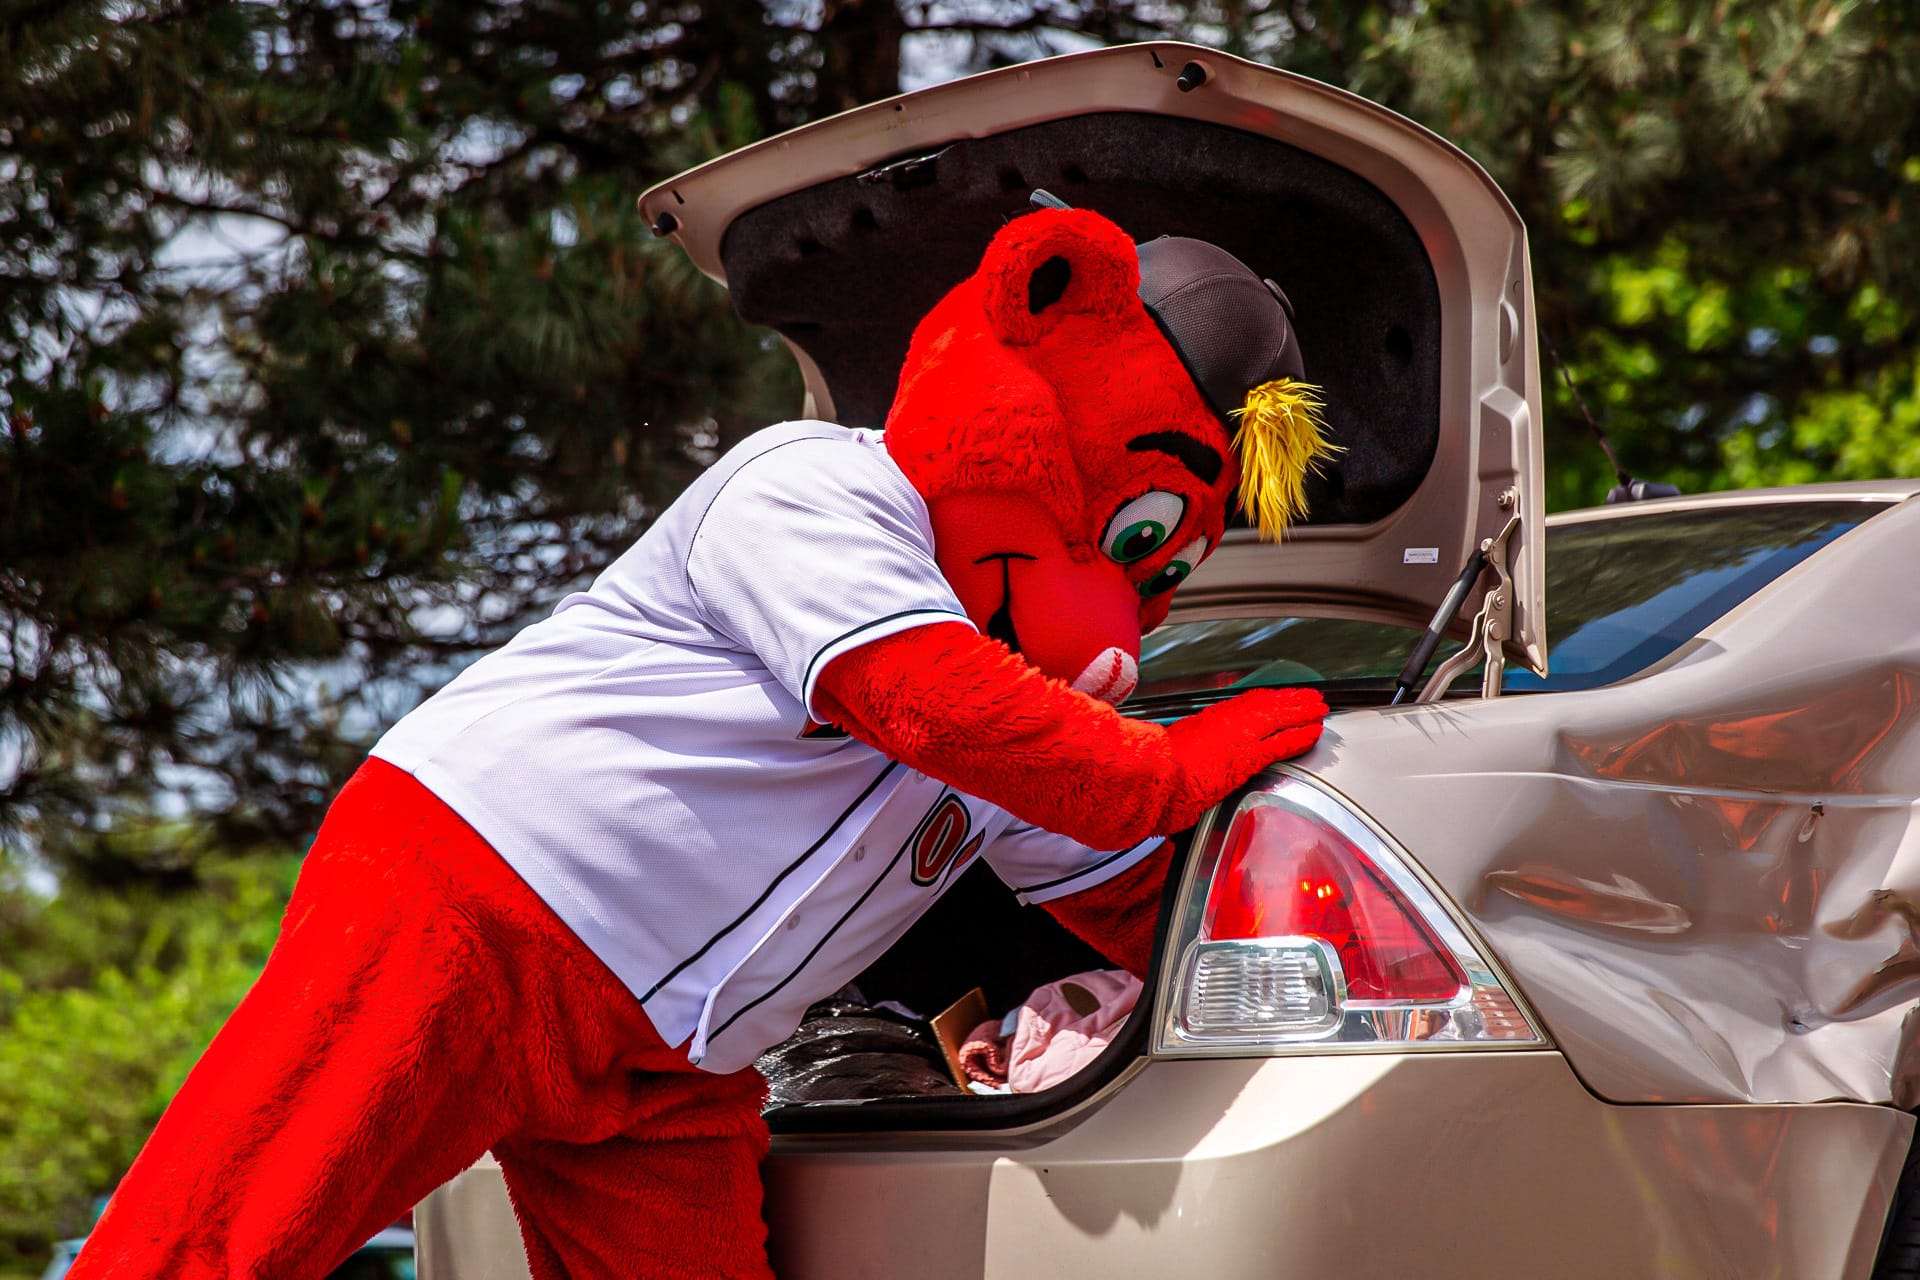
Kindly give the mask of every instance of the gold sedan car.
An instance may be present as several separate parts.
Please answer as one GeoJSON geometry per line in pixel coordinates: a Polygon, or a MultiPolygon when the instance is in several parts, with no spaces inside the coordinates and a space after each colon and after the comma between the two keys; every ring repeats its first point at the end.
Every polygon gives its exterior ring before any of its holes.
{"type": "MultiPolygon", "coordinates": [[[[1037,187],[1114,217],[1137,238],[1188,233],[1217,241],[1285,288],[1343,454],[1311,490],[1311,520],[1281,548],[1236,533],[1179,592],[1171,621],[1147,639],[1132,714],[1170,719],[1252,684],[1315,684],[1338,710],[1316,750],[1259,778],[1182,839],[1154,971],[1125,1024],[1069,1078],[1032,1092],[903,1089],[897,1075],[778,1096],[766,1175],[774,1268],[793,1280],[1091,1277],[1895,1277],[1920,1275],[1920,1173],[1906,1176],[1920,1084],[1920,482],[1825,486],[1624,504],[1542,518],[1538,370],[1526,234],[1510,204],[1473,161],[1430,133],[1353,95],[1203,49],[1155,43],[1002,70],[858,110],[716,160],[645,195],[648,218],[796,351],[814,415],[879,426],[912,325],[1037,187]]],[[[1038,986],[1105,963],[973,869],[858,985],[864,1001],[933,1013],[970,994],[996,1013],[1038,986]]],[[[416,1215],[426,1280],[525,1275],[499,1172],[484,1162],[435,1194],[416,1215]]]]}

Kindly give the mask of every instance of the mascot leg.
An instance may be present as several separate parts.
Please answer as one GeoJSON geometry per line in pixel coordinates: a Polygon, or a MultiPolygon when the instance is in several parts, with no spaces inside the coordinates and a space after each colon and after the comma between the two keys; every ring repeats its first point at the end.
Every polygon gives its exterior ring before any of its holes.
{"type": "MultiPolygon", "coordinates": [[[[739,1114],[743,1083],[698,1072],[659,1040],[637,1002],[481,838],[410,776],[371,760],[339,795],[304,866],[274,951],[261,977],[194,1069],[107,1207],[70,1277],[296,1280],[324,1275],[363,1241],[490,1148],[565,1151],[630,1141],[642,1169],[651,1149],[673,1165],[680,1117],[700,1135],[729,1179],[692,1185],[676,1214],[662,1215],[662,1192],[641,1178],[592,1184],[608,1201],[577,1205],[568,1219],[543,1212],[573,1168],[557,1157],[546,1167],[530,1161],[517,1176],[541,1231],[530,1250],[577,1225],[606,1248],[645,1259],[660,1236],[735,1200],[757,1201],[756,1167],[766,1137],[739,1114]]],[[[643,1267],[577,1265],[572,1275],[646,1275],[643,1267]]]]}
{"type": "Polygon", "coordinates": [[[633,1119],[625,1133],[587,1146],[524,1135],[495,1145],[536,1280],[583,1280],[590,1277],[702,1277],[711,1280],[772,1280],[766,1254],[759,1167],[769,1141],[761,1114],[766,1082],[752,1069],[725,1077],[691,1075],[682,1059],[679,1072],[652,1076],[634,1094],[633,1119]]]}

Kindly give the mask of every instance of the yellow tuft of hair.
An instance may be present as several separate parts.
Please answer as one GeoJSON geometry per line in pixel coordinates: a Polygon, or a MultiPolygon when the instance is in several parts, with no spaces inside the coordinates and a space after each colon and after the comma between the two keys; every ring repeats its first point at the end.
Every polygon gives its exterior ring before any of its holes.
{"type": "Polygon", "coordinates": [[[1248,393],[1244,406],[1232,415],[1240,422],[1234,441],[1241,468],[1239,495],[1243,509],[1264,538],[1277,541],[1291,523],[1306,515],[1305,482],[1322,461],[1341,450],[1325,438],[1318,387],[1285,377],[1259,385],[1248,393]]]}

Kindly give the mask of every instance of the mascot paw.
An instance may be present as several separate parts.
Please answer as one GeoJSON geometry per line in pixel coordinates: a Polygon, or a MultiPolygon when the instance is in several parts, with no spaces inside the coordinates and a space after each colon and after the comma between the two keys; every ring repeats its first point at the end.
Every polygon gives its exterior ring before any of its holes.
{"type": "Polygon", "coordinates": [[[1179,778],[1162,830],[1175,832],[1193,824],[1207,810],[1265,766],[1301,754],[1318,742],[1328,708],[1318,691],[1298,689],[1265,689],[1249,691],[1185,718],[1168,727],[1179,778]]]}

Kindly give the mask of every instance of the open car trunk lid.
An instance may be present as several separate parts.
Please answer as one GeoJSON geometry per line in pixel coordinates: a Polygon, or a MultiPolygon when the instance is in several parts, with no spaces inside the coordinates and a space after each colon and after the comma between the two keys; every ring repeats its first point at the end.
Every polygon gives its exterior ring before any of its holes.
{"type": "MultiPolygon", "coordinates": [[[[1514,588],[1505,646],[1507,659],[1544,671],[1538,363],[1525,229],[1511,204],[1473,160],[1426,129],[1349,93],[1192,45],[1155,43],[1086,52],[977,75],[850,111],[723,156],[647,191],[640,204],[655,232],[676,239],[700,269],[728,286],[743,318],[778,330],[800,360],[812,414],[867,428],[882,426],[914,325],[950,287],[972,271],[993,231],[1025,210],[1034,187],[1111,217],[1139,241],[1170,233],[1213,240],[1280,285],[1292,301],[1310,380],[1322,386],[1331,437],[1343,450],[1309,486],[1309,516],[1279,548],[1237,531],[1178,594],[1175,613],[1250,604],[1423,627],[1476,547],[1518,516],[1509,565],[1514,588]]],[[[1470,619],[1495,578],[1485,574],[1459,616],[1470,619]]]]}

